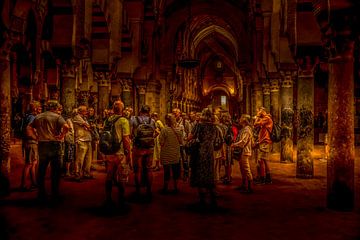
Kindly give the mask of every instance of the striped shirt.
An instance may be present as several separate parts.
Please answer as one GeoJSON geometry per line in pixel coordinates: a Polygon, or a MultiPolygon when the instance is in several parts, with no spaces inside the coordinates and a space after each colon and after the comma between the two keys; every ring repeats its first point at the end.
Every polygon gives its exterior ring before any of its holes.
{"type": "Polygon", "coordinates": [[[167,126],[161,130],[161,132],[159,138],[161,148],[160,155],[160,160],[163,165],[179,163],[180,159],[180,147],[183,143],[181,130],[177,129],[173,129],[167,126]],[[177,137],[175,134],[176,131],[177,137]]]}

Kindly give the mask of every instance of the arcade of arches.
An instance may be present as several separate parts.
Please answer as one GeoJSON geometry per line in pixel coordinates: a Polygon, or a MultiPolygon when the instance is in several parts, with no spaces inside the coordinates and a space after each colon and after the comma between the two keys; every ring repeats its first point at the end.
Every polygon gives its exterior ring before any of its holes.
{"type": "Polygon", "coordinates": [[[327,189],[326,208],[342,210],[355,210],[360,187],[356,186],[355,161],[355,145],[360,142],[360,71],[358,1],[350,0],[126,0],[1,0],[0,5],[0,156],[2,178],[9,175],[11,158],[12,122],[17,113],[24,112],[28,103],[33,100],[44,102],[49,99],[59,99],[67,113],[80,104],[92,105],[99,115],[116,99],[120,99],[137,113],[140,105],[147,104],[162,117],[176,106],[184,112],[199,111],[208,104],[229,111],[232,115],[246,113],[255,115],[257,107],[264,106],[288,134],[272,148],[279,153],[279,162],[296,164],[296,178],[305,179],[314,177],[314,161],[312,153],[314,146],[325,142],[329,148],[327,164],[327,189]]]}

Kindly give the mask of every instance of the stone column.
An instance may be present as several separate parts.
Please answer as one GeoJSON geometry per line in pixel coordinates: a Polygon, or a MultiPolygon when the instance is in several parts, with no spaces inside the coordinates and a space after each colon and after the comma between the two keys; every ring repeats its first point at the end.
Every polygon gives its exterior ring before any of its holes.
{"type": "Polygon", "coordinates": [[[139,110],[145,103],[145,98],[146,90],[146,86],[142,85],[141,85],[139,86],[138,87],[138,102],[139,110]]]}
{"type": "Polygon", "coordinates": [[[331,8],[326,4],[317,4],[316,8],[314,12],[323,34],[323,40],[328,40],[323,46],[328,46],[329,60],[329,83],[328,106],[328,133],[330,154],[329,155],[327,170],[327,207],[337,210],[353,210],[354,204],[360,201],[355,201],[354,172],[355,151],[354,142],[354,55],[354,50],[355,38],[358,38],[358,20],[357,15],[358,11],[356,8],[355,1],[337,1],[337,4],[332,4],[331,8]]]}
{"type": "Polygon", "coordinates": [[[123,86],[122,93],[122,100],[124,104],[125,107],[133,107],[132,104],[132,80],[130,79],[123,79],[122,82],[122,88],[123,86]]]}
{"type": "Polygon", "coordinates": [[[262,88],[263,86],[263,103],[264,101],[263,108],[264,106],[267,111],[270,111],[271,102],[270,93],[270,84],[266,83],[263,83],[262,88]]]}
{"type": "Polygon", "coordinates": [[[110,84],[111,84],[110,80],[104,78],[106,77],[104,75],[103,78],[98,80],[98,111],[101,116],[106,108],[107,109],[109,107],[110,89],[110,84]]]}
{"type": "Polygon", "coordinates": [[[339,52],[329,60],[329,90],[328,105],[329,121],[328,125],[329,143],[330,154],[328,162],[327,173],[327,204],[329,208],[340,210],[352,210],[354,207],[354,164],[355,158],[354,135],[354,45],[354,41],[343,37],[341,47],[337,48],[339,52]]]}
{"type": "Polygon", "coordinates": [[[253,101],[252,102],[252,116],[255,116],[257,112],[258,109],[263,106],[263,102],[262,87],[260,82],[254,82],[252,96],[253,101]]]}
{"type": "Polygon", "coordinates": [[[6,195],[10,193],[10,184],[9,180],[10,164],[10,138],[11,128],[10,119],[11,111],[10,80],[10,65],[8,57],[0,58],[0,123],[2,127],[0,129],[0,182],[2,187],[0,189],[0,196],[6,195]]]}
{"type": "Polygon", "coordinates": [[[74,62],[70,62],[70,63],[63,64],[61,70],[61,80],[62,78],[61,87],[61,102],[63,106],[63,112],[67,114],[71,113],[74,108],[76,105],[76,92],[75,66],[74,62]]]}
{"type": "Polygon", "coordinates": [[[281,146],[281,150],[280,163],[294,163],[293,156],[293,117],[294,113],[293,108],[293,83],[292,79],[291,72],[286,72],[284,75],[284,79],[281,85],[281,121],[282,133],[281,146]]]}
{"type": "Polygon", "coordinates": [[[313,115],[314,109],[314,77],[311,63],[310,60],[312,60],[308,57],[305,69],[299,72],[298,83],[298,101],[297,99],[298,112],[297,121],[298,119],[297,138],[297,157],[296,178],[312,178],[314,173],[312,151],[313,153],[314,131],[313,127],[314,125],[313,115]]]}
{"type": "MultiPolygon", "coordinates": [[[[278,122],[279,124],[279,113],[280,109],[279,96],[279,89],[280,91],[279,83],[279,79],[275,78],[276,79],[271,79],[270,84],[270,94],[271,102],[270,109],[270,113],[274,122],[278,122]]],[[[280,143],[273,143],[273,152],[280,152],[280,143]]]]}
{"type": "Polygon", "coordinates": [[[151,111],[154,112],[160,113],[160,97],[161,85],[160,81],[149,81],[146,89],[145,102],[147,104],[151,107],[151,111]]]}

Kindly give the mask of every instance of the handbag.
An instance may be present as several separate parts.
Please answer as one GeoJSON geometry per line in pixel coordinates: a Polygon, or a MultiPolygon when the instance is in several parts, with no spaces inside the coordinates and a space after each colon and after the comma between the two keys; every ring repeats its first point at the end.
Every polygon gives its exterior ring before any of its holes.
{"type": "Polygon", "coordinates": [[[200,140],[197,138],[196,138],[189,140],[185,145],[185,150],[186,154],[190,155],[191,154],[198,150],[200,146],[200,140]]]}
{"type": "Polygon", "coordinates": [[[242,154],[243,148],[238,147],[234,147],[233,152],[233,158],[237,159],[241,159],[240,158],[242,154]]]}

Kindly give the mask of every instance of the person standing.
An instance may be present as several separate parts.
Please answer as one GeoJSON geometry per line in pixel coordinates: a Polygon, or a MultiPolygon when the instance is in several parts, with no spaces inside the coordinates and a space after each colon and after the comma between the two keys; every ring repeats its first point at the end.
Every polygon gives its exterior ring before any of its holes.
{"type": "Polygon", "coordinates": [[[91,142],[92,150],[92,157],[91,170],[96,170],[95,163],[97,162],[98,158],[98,151],[99,139],[99,135],[98,118],[93,107],[89,107],[88,111],[88,115],[89,115],[87,119],[90,126],[91,138],[92,138],[91,142]]]}
{"type": "Polygon", "coordinates": [[[252,183],[253,179],[250,167],[249,161],[251,157],[252,153],[252,148],[253,138],[252,129],[250,125],[251,118],[250,115],[244,114],[240,118],[240,122],[239,122],[242,127],[236,142],[231,145],[232,148],[238,147],[238,148],[242,149],[239,161],[240,170],[242,177],[242,184],[239,188],[241,192],[248,193],[253,193],[252,187],[252,183]]]}
{"type": "Polygon", "coordinates": [[[261,107],[258,112],[254,124],[254,128],[259,128],[258,141],[257,143],[258,147],[258,155],[261,173],[259,182],[256,182],[256,184],[271,184],[272,181],[269,164],[269,158],[270,146],[272,142],[270,136],[273,126],[273,122],[270,115],[266,113],[265,108],[261,107]]]}
{"type": "Polygon", "coordinates": [[[214,147],[217,135],[217,128],[214,124],[214,117],[212,112],[209,108],[205,108],[202,112],[200,121],[194,128],[192,132],[189,137],[189,140],[197,139],[199,146],[196,152],[193,152],[191,158],[191,166],[190,185],[197,188],[199,194],[201,208],[206,205],[206,192],[210,193],[210,201],[212,208],[217,206],[215,189],[214,166],[214,147]]]}
{"type": "Polygon", "coordinates": [[[70,116],[66,119],[66,121],[69,127],[69,129],[66,135],[64,140],[65,142],[65,154],[64,158],[65,168],[65,177],[71,177],[71,173],[70,169],[72,165],[74,168],[75,154],[75,142],[74,131],[74,127],[72,119],[74,117],[77,115],[77,109],[74,109],[70,116]]]}
{"type": "Polygon", "coordinates": [[[153,177],[152,172],[153,158],[154,144],[155,146],[154,138],[156,137],[155,126],[155,122],[150,117],[150,106],[144,104],[141,108],[139,116],[133,116],[130,123],[133,134],[134,143],[133,144],[133,166],[134,170],[136,191],[135,193],[138,197],[140,195],[141,183],[143,183],[146,187],[146,200],[150,202],[152,199],[152,181],[153,177]]]}
{"type": "Polygon", "coordinates": [[[82,105],[78,107],[78,114],[74,117],[73,121],[75,133],[76,156],[75,161],[75,180],[79,182],[81,181],[81,175],[87,179],[93,179],[93,177],[90,173],[91,169],[92,155],[92,147],[91,143],[92,139],[91,134],[91,129],[90,125],[87,120],[88,111],[86,106],[82,105]]]}
{"type": "Polygon", "coordinates": [[[174,116],[171,114],[167,114],[165,117],[165,121],[166,125],[161,132],[159,136],[159,142],[161,147],[160,158],[162,164],[164,169],[164,185],[162,191],[164,194],[168,193],[168,186],[170,179],[171,173],[172,171],[172,175],[174,184],[174,192],[177,193],[178,191],[177,185],[177,181],[180,176],[181,171],[180,160],[181,156],[180,155],[180,148],[183,140],[181,136],[181,132],[177,129],[175,127],[176,122],[174,116]]]}
{"type": "Polygon", "coordinates": [[[105,189],[106,197],[105,206],[110,209],[113,205],[112,198],[112,187],[114,183],[118,188],[118,201],[120,210],[125,210],[125,185],[128,181],[128,178],[130,173],[131,151],[130,144],[131,146],[130,133],[130,126],[129,122],[123,115],[123,111],[124,105],[122,101],[118,100],[113,103],[113,110],[114,114],[107,119],[108,124],[113,125],[115,130],[116,138],[119,141],[120,145],[119,149],[113,154],[105,155],[105,159],[107,167],[106,170],[107,171],[105,183],[105,189]]]}
{"type": "Polygon", "coordinates": [[[42,110],[40,102],[32,101],[29,106],[31,112],[25,116],[23,123],[23,146],[25,158],[25,163],[22,174],[21,183],[20,187],[22,191],[29,191],[37,186],[36,179],[36,171],[38,163],[39,158],[38,151],[38,144],[37,137],[27,131],[27,126],[32,123],[36,116],[41,113],[42,110]],[[31,184],[29,187],[26,183],[27,179],[30,175],[31,184]]]}
{"type": "Polygon", "coordinates": [[[159,140],[159,136],[161,132],[162,129],[164,129],[164,125],[163,124],[159,118],[158,113],[155,112],[151,114],[151,118],[155,121],[155,131],[157,136],[155,138],[154,152],[153,159],[155,163],[155,167],[154,167],[153,171],[160,171],[160,152],[161,150],[159,140]]]}
{"type": "Polygon", "coordinates": [[[47,104],[47,111],[36,116],[32,123],[28,127],[28,131],[37,136],[38,142],[39,157],[38,178],[38,184],[39,188],[38,195],[39,200],[46,200],[45,177],[49,163],[51,163],[51,189],[53,200],[59,200],[60,197],[59,192],[59,188],[61,173],[61,139],[63,139],[69,128],[62,116],[56,113],[60,105],[57,101],[51,100],[47,104]]]}

